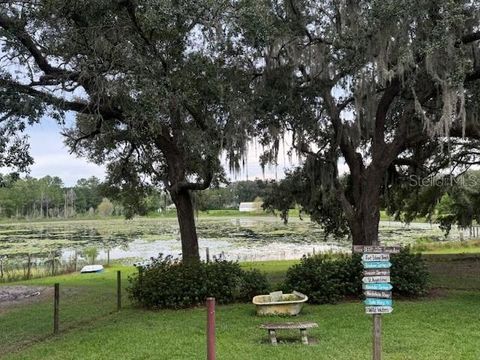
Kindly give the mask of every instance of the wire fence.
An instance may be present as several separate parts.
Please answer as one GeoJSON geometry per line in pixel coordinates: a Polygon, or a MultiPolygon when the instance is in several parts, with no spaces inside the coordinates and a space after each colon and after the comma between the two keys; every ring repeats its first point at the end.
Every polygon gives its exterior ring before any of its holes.
{"type": "Polygon", "coordinates": [[[129,306],[129,301],[125,291],[127,274],[110,269],[103,273],[93,274],[80,274],[67,277],[60,277],[35,280],[21,283],[21,285],[5,285],[0,288],[0,341],[2,345],[0,352],[0,357],[7,354],[18,350],[33,343],[79,327],[87,327],[94,322],[99,322],[120,310],[122,306],[129,306]]]}
{"type": "Polygon", "coordinates": [[[75,273],[84,266],[94,263],[100,265],[110,265],[110,259],[91,259],[74,255],[64,260],[57,251],[49,254],[6,255],[0,256],[0,283],[6,283],[55,276],[65,274],[75,273]]]}

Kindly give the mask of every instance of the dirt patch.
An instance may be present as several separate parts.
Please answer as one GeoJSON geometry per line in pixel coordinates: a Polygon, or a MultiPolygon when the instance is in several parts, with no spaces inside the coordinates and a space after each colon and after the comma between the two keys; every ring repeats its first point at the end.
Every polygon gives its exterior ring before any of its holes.
{"type": "Polygon", "coordinates": [[[16,306],[21,305],[28,304],[40,301],[52,294],[53,288],[51,287],[27,286],[21,285],[16,286],[4,286],[0,287],[0,312],[4,312],[6,310],[16,306]]]}

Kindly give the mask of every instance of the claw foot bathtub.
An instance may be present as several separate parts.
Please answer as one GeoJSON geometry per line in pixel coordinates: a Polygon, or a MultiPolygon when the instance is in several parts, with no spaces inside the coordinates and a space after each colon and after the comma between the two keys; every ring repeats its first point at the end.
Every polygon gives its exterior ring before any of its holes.
{"type": "Polygon", "coordinates": [[[284,294],[280,291],[273,292],[268,295],[259,295],[254,297],[252,302],[256,307],[256,311],[257,315],[288,315],[293,316],[299,314],[302,308],[304,303],[308,301],[308,297],[305,295],[296,291],[290,294],[284,294]]]}

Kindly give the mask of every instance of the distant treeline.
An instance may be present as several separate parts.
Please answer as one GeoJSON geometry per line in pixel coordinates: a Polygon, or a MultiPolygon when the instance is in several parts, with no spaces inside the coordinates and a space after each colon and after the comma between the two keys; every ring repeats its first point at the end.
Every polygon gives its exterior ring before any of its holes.
{"type": "MultiPolygon", "coordinates": [[[[74,187],[66,187],[61,178],[54,176],[46,176],[42,178],[27,177],[21,178],[11,175],[0,175],[0,217],[7,218],[70,218],[78,216],[123,216],[125,212],[121,202],[112,199],[111,192],[101,180],[95,177],[79,180],[74,187]]],[[[235,182],[222,187],[209,189],[201,192],[197,192],[194,198],[196,209],[203,211],[217,209],[238,209],[240,202],[251,202],[263,198],[268,192],[271,186],[270,182],[257,180],[235,182]]],[[[174,210],[170,197],[161,189],[148,195],[143,201],[145,208],[145,213],[161,213],[167,210],[174,210]]]]}
{"type": "MultiPolygon", "coordinates": [[[[123,216],[125,212],[121,202],[109,199],[106,194],[111,195],[111,192],[101,180],[95,177],[78,180],[75,186],[71,187],[65,186],[61,178],[54,176],[46,176],[42,178],[27,177],[19,178],[13,175],[0,175],[0,217],[7,218],[26,218],[30,219],[41,218],[70,218],[80,216],[123,216]]],[[[170,198],[164,192],[153,192],[143,200],[146,212],[155,212],[167,208],[171,203],[170,198]]]]}
{"type": "Polygon", "coordinates": [[[251,181],[240,181],[231,183],[223,187],[209,189],[195,194],[195,206],[197,210],[204,211],[222,209],[238,209],[240,202],[248,202],[261,201],[271,192],[272,186],[272,181],[257,180],[251,181]]]}
{"type": "Polygon", "coordinates": [[[61,179],[58,177],[47,176],[39,179],[31,177],[19,178],[9,175],[1,176],[0,199],[0,216],[10,218],[37,218],[72,217],[77,214],[94,213],[98,211],[105,210],[111,215],[117,210],[114,205],[106,199],[104,202],[101,190],[101,181],[94,177],[79,180],[74,187],[66,187],[61,179]]]}

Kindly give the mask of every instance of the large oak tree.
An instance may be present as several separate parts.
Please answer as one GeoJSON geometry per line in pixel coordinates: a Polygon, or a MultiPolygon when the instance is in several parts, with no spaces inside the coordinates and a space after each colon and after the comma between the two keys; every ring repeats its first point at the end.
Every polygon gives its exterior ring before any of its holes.
{"type": "Polygon", "coordinates": [[[415,1],[383,0],[333,0],[319,1],[301,0],[245,1],[253,10],[242,12],[239,18],[243,32],[243,45],[251,49],[259,76],[256,91],[257,134],[270,149],[263,157],[263,161],[277,161],[279,140],[289,134],[293,134],[294,149],[306,158],[302,177],[311,186],[308,211],[316,213],[317,220],[329,222],[333,232],[343,218],[347,223],[355,244],[378,244],[378,229],[382,194],[390,188],[401,175],[416,174],[420,176],[459,164],[471,164],[478,160],[480,129],[478,118],[480,80],[480,3],[476,1],[426,0],[415,1]],[[345,163],[348,168],[347,175],[342,182],[339,166],[345,163]],[[310,202],[315,197],[318,203],[310,202]]]}
{"type": "Polygon", "coordinates": [[[184,260],[195,261],[199,255],[191,192],[207,188],[223,174],[219,156],[223,149],[231,149],[227,153],[233,164],[238,161],[246,139],[241,97],[237,92],[250,81],[244,77],[222,17],[232,11],[228,2],[208,0],[184,1],[86,0],[80,1],[45,0],[0,2],[0,43],[2,47],[0,90],[4,104],[0,110],[6,120],[10,120],[19,106],[32,112],[29,116],[36,119],[49,112],[62,121],[67,119],[65,135],[72,151],[107,166],[109,184],[123,194],[133,212],[143,194],[151,187],[161,187],[167,190],[176,205],[184,260]],[[70,113],[76,115],[73,123],[67,121],[70,113]]]}

